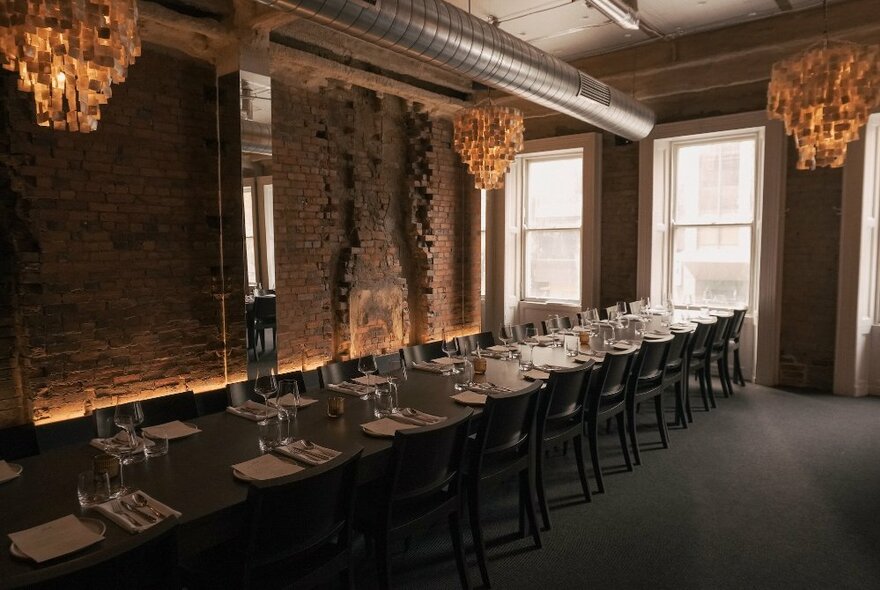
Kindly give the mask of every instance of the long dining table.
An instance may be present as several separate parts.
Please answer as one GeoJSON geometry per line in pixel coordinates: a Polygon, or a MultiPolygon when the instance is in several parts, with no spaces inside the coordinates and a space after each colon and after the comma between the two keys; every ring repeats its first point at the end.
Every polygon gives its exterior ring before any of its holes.
{"type": "MultiPolygon", "coordinates": [[[[260,455],[257,423],[227,412],[221,412],[200,417],[192,421],[202,432],[171,442],[168,454],[124,467],[125,484],[145,492],[157,500],[179,511],[178,543],[181,555],[188,555],[234,537],[241,524],[249,485],[233,477],[231,466],[260,455]]],[[[44,578],[48,573],[47,568],[67,569],[66,564],[80,556],[102,551],[118,552],[121,547],[132,544],[132,535],[92,510],[80,508],[76,495],[77,473],[91,468],[91,460],[99,451],[86,443],[61,448],[17,461],[23,468],[22,476],[0,485],[0,532],[3,536],[71,514],[103,520],[107,526],[104,540],[73,555],[69,555],[41,565],[11,556],[9,539],[0,551],[0,588],[25,586],[31,579],[44,578]]],[[[359,483],[365,483],[383,475],[390,455],[391,439],[365,435],[360,425],[374,419],[371,401],[327,389],[305,394],[318,399],[317,403],[299,410],[292,426],[294,436],[343,452],[364,448],[359,470],[359,483]],[[328,418],[326,401],[329,394],[345,397],[343,416],[328,418]]],[[[407,380],[399,386],[399,405],[441,416],[453,417],[467,410],[453,400],[455,377],[410,369],[407,380]]],[[[517,361],[489,358],[485,375],[475,376],[475,382],[488,382],[515,390],[526,386],[517,361]]],[[[561,348],[536,347],[533,362],[563,366],[576,366],[561,348]]]]}

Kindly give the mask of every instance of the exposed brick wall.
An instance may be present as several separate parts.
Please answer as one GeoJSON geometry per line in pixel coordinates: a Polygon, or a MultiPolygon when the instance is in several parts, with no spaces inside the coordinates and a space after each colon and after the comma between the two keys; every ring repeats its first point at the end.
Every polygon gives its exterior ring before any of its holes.
{"type": "Polygon", "coordinates": [[[600,307],[608,307],[619,301],[633,301],[637,298],[638,218],[637,213],[639,205],[638,188],[638,167],[639,147],[637,142],[626,145],[616,145],[613,134],[603,133],[601,216],[601,258],[600,307]]]}
{"type": "Polygon", "coordinates": [[[842,193],[842,169],[820,168],[814,171],[796,171],[796,150],[789,146],[783,263],[782,319],[780,371],[780,381],[782,385],[814,388],[829,392],[833,386],[840,231],[840,212],[842,193]]]}
{"type": "Polygon", "coordinates": [[[279,366],[283,369],[304,364],[312,366],[334,359],[392,350],[402,345],[434,338],[444,326],[449,330],[475,329],[479,322],[479,201],[475,209],[463,187],[461,168],[451,147],[451,123],[433,118],[401,99],[358,88],[332,84],[319,89],[305,88],[277,78],[273,82],[273,166],[279,366]]]}
{"type": "MultiPolygon", "coordinates": [[[[4,72],[0,81],[0,100],[8,110],[0,122],[0,135],[9,146],[0,159],[0,178],[9,177],[11,190],[4,190],[3,213],[14,207],[17,215],[10,220],[12,236],[32,236],[33,243],[14,239],[15,273],[13,323],[20,321],[14,355],[0,347],[0,368],[18,362],[22,367],[20,395],[29,399],[34,419],[53,418],[83,411],[84,404],[108,405],[113,394],[150,396],[224,381],[227,359],[230,371],[245,371],[243,281],[220,281],[215,79],[211,66],[146,49],[103,111],[98,131],[89,135],[52,131],[34,125],[30,96],[15,90],[15,76],[4,72]],[[223,299],[236,304],[227,306],[224,322],[223,299]]],[[[243,277],[241,247],[237,259],[225,259],[228,276],[243,277]]],[[[0,284],[0,308],[10,301],[8,280],[0,284]]],[[[5,345],[9,313],[4,309],[0,335],[5,345]]],[[[19,418],[0,412],[0,420],[10,422],[19,418]]],[[[226,239],[242,239],[231,230],[226,239]]]]}

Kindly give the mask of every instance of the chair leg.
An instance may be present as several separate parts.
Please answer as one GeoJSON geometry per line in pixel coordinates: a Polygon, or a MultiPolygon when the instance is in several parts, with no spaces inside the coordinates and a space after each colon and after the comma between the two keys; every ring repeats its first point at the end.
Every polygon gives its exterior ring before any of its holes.
{"type": "MultiPolygon", "coordinates": [[[[457,512],[449,515],[449,526],[459,575],[462,588],[469,590],[470,586],[467,569],[467,564],[465,555],[461,529],[460,516],[457,512]]],[[[488,580],[484,580],[487,588],[488,588],[488,580]]]]}
{"type": "Polygon", "coordinates": [[[624,456],[625,463],[628,471],[633,471],[633,465],[628,448],[628,443],[626,433],[626,419],[625,414],[622,412],[616,415],[617,427],[619,434],[619,438],[622,452],[624,456]]]}
{"type": "Polygon", "coordinates": [[[544,471],[544,452],[537,452],[535,455],[535,464],[536,472],[535,476],[536,482],[536,489],[539,507],[542,517],[544,525],[544,530],[551,530],[551,524],[550,516],[546,498],[544,471]]]}
{"type": "Polygon", "coordinates": [[[708,394],[711,406],[713,409],[717,407],[713,384],[712,385],[711,358],[707,352],[707,355],[704,367],[704,372],[708,394]]]}
{"type": "Polygon", "coordinates": [[[710,407],[709,402],[704,369],[700,368],[696,372],[699,383],[701,396],[702,396],[704,408],[706,412],[710,412],[710,407]]]}
{"type": "Polygon", "coordinates": [[[718,364],[719,378],[721,382],[722,386],[722,390],[725,397],[731,397],[731,389],[730,379],[726,368],[725,357],[723,356],[718,359],[718,364]]]}
{"type": "Polygon", "coordinates": [[[668,436],[668,432],[664,415],[662,392],[654,397],[655,411],[658,424],[658,428],[660,431],[661,440],[664,448],[669,448],[668,436]]]}
{"type": "Polygon", "coordinates": [[[627,429],[629,433],[630,443],[633,450],[634,462],[637,466],[641,464],[637,433],[636,412],[638,411],[634,409],[638,406],[631,403],[627,403],[626,413],[627,415],[627,429]]]}
{"type": "Polygon", "coordinates": [[[689,428],[688,422],[689,422],[686,412],[686,406],[685,391],[686,383],[682,381],[679,381],[674,384],[676,396],[676,410],[678,415],[677,419],[681,421],[682,428],[686,429],[689,428]]]}
{"type": "MultiPolygon", "coordinates": [[[[524,495],[526,507],[526,513],[532,533],[533,540],[537,548],[542,548],[543,546],[540,534],[534,502],[534,480],[530,469],[520,472],[520,487],[524,495]]],[[[488,588],[488,575],[484,580],[488,588]]]]}
{"type": "Polygon", "coordinates": [[[478,565],[482,577],[483,583],[486,588],[490,587],[488,571],[486,563],[485,546],[480,519],[479,508],[479,484],[469,486],[468,493],[469,516],[471,532],[478,565]]]}
{"type": "Polygon", "coordinates": [[[745,383],[742,371],[741,363],[740,358],[739,349],[735,349],[733,355],[734,353],[734,380],[741,386],[745,386],[745,383]]]}
{"type": "Polygon", "coordinates": [[[722,364],[721,368],[723,373],[723,382],[726,389],[726,396],[731,397],[734,395],[729,367],[729,357],[726,351],[722,356],[721,362],[722,364]]]}
{"type": "Polygon", "coordinates": [[[597,489],[599,493],[604,493],[604,486],[599,456],[598,439],[598,424],[593,420],[588,420],[588,440],[590,447],[591,457],[593,468],[595,478],[597,482],[597,489]]]}
{"type": "Polygon", "coordinates": [[[591,502],[591,497],[584,459],[583,448],[583,441],[581,436],[576,436],[572,441],[580,479],[586,502],[591,502]]]}

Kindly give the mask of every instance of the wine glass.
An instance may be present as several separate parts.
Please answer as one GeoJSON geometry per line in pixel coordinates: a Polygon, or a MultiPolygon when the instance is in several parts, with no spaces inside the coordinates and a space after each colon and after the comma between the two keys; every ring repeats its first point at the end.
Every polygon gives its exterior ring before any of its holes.
{"type": "Polygon", "coordinates": [[[118,397],[114,412],[114,424],[125,431],[128,436],[129,444],[121,447],[123,452],[120,456],[121,463],[128,464],[139,462],[144,458],[142,454],[139,458],[136,452],[139,446],[139,443],[135,433],[135,428],[142,423],[144,419],[142,407],[139,401],[135,401],[127,404],[119,404],[118,397]]]}
{"type": "Polygon", "coordinates": [[[534,349],[538,342],[536,338],[537,334],[536,327],[530,326],[525,328],[525,343],[528,347],[529,351],[528,359],[520,359],[520,367],[528,370],[534,366],[534,349]]]}
{"type": "Polygon", "coordinates": [[[406,382],[408,377],[407,374],[406,365],[399,356],[390,362],[388,372],[383,376],[389,381],[392,398],[392,412],[398,411],[398,384],[406,382]]]}
{"type": "Polygon", "coordinates": [[[280,425],[280,444],[285,445],[291,443],[295,439],[291,436],[290,427],[290,422],[296,418],[300,397],[298,382],[295,380],[284,380],[279,382],[279,392],[274,401],[274,405],[278,413],[280,425]],[[291,395],[294,401],[293,405],[284,405],[281,400],[285,395],[291,395]]]}
{"type": "Polygon", "coordinates": [[[627,305],[625,301],[618,301],[616,304],[617,318],[620,319],[627,314],[627,305]]]}
{"type": "MultiPolygon", "coordinates": [[[[375,373],[377,373],[377,367],[374,355],[367,355],[359,358],[358,363],[358,371],[363,374],[368,384],[373,384],[375,393],[377,383],[370,376],[375,373]]],[[[369,398],[369,394],[366,394],[360,397],[365,400],[369,398]]]]}
{"type": "MultiPolygon", "coordinates": [[[[454,338],[447,338],[445,330],[442,333],[442,342],[441,349],[451,361],[453,355],[458,353],[457,347],[454,338]]],[[[456,364],[450,363],[452,370],[452,374],[459,374],[460,371],[454,366],[456,364]]]]}
{"type": "Polygon", "coordinates": [[[262,397],[264,401],[265,409],[265,419],[268,419],[270,410],[269,405],[269,398],[276,394],[278,389],[277,374],[274,368],[262,368],[257,371],[257,376],[254,383],[254,393],[262,397]]]}
{"type": "Polygon", "coordinates": [[[513,330],[511,325],[506,323],[502,323],[501,328],[499,332],[499,339],[507,350],[507,360],[513,358],[512,351],[509,344],[512,339],[513,330]]]}

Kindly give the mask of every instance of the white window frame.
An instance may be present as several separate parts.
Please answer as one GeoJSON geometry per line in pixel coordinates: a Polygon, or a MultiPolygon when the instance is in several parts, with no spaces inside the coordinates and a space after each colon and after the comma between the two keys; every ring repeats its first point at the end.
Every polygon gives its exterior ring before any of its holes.
{"type": "MultiPolygon", "coordinates": [[[[750,128],[664,139],[655,141],[655,155],[658,149],[669,149],[669,157],[663,160],[669,180],[664,187],[664,194],[660,195],[655,192],[654,203],[658,203],[658,197],[662,199],[665,218],[662,225],[669,227],[662,234],[665,256],[663,261],[662,280],[657,289],[652,283],[651,296],[653,300],[660,301],[667,293],[671,293],[674,269],[672,263],[674,255],[674,236],[676,227],[751,227],[749,292],[747,296],[747,306],[756,301],[758,270],[760,263],[759,223],[762,198],[762,165],[764,158],[764,127],[750,128]],[[677,185],[676,166],[677,151],[686,146],[723,141],[735,141],[742,139],[754,139],[756,144],[755,155],[755,171],[751,222],[725,222],[679,223],[675,221],[675,212],[674,192],[677,185]]],[[[712,304],[716,308],[725,308],[732,309],[735,305],[712,304]]],[[[684,302],[675,301],[676,308],[685,308],[684,302]]],[[[695,305],[702,306],[702,302],[694,301],[695,305]]]]}
{"type": "Polygon", "coordinates": [[[757,228],[753,236],[760,262],[752,285],[753,295],[743,334],[744,339],[754,343],[751,354],[743,359],[747,376],[753,376],[756,383],[772,386],[779,382],[781,307],[782,253],[784,238],[785,183],[787,168],[787,139],[781,122],[768,120],[765,110],[689,121],[657,125],[649,137],[640,142],[639,175],[639,222],[637,288],[639,293],[651,293],[652,299],[663,297],[666,253],[665,245],[668,228],[662,199],[657,202],[657,193],[668,193],[665,160],[670,155],[662,149],[655,153],[655,142],[671,138],[763,127],[764,136],[763,165],[761,175],[761,207],[755,211],[757,228]]]}

